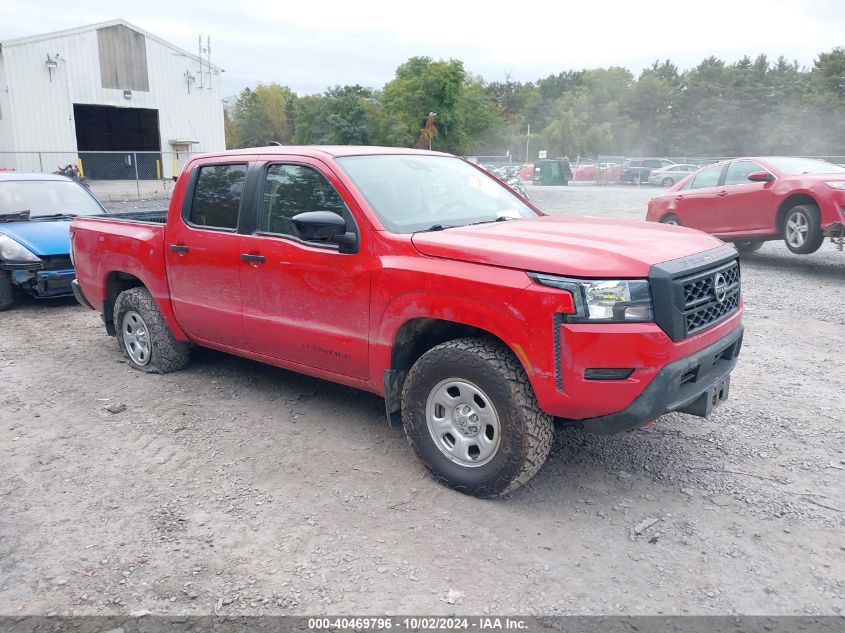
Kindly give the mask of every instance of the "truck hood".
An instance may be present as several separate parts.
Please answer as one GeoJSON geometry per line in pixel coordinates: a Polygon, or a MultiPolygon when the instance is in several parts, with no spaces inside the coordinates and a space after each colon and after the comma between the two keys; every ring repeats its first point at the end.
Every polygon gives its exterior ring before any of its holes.
{"type": "Polygon", "coordinates": [[[70,250],[69,234],[70,220],[46,220],[44,221],[35,221],[4,223],[0,223],[0,233],[13,239],[38,256],[67,255],[70,250]]]}
{"type": "Polygon", "coordinates": [[[646,277],[652,265],[691,255],[717,247],[723,243],[719,239],[688,228],[646,222],[582,216],[556,215],[462,227],[413,234],[412,241],[418,251],[429,256],[574,277],[646,277]]]}

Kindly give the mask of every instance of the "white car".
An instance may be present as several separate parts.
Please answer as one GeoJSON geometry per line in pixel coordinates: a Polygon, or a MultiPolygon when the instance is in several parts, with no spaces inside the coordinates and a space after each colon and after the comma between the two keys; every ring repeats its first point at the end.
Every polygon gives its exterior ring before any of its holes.
{"type": "Polygon", "coordinates": [[[650,173],[647,182],[651,185],[659,185],[665,187],[669,187],[685,177],[689,174],[699,169],[702,165],[682,164],[675,164],[653,170],[650,173]]]}

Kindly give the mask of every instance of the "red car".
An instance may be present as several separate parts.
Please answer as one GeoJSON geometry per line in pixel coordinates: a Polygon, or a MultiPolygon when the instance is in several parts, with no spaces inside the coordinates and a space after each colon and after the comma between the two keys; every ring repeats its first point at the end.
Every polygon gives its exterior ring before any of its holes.
{"type": "MultiPolygon", "coordinates": [[[[404,425],[410,443],[437,479],[460,491],[486,497],[507,493],[529,480],[547,459],[556,416],[603,434],[633,429],[671,410],[703,416],[728,396],[729,379],[742,343],[740,272],[735,248],[697,231],[609,219],[546,215],[481,169],[450,155],[399,148],[347,147],[258,147],[190,158],[176,185],[168,213],[144,212],[95,220],[77,217],[72,226],[72,249],[78,280],[73,286],[79,302],[98,311],[129,365],[141,371],[165,373],[187,366],[191,342],[372,392],[384,397],[389,421],[404,425]]],[[[160,385],[151,382],[146,387],[153,395],[160,385]]],[[[348,434],[367,432],[350,424],[348,434]]]]}
{"type": "Polygon", "coordinates": [[[766,241],[782,238],[793,253],[802,254],[812,253],[819,249],[827,235],[840,241],[845,235],[845,168],[817,159],[786,157],[761,157],[730,160],[703,168],[676,184],[665,193],[650,199],[646,220],[691,227],[736,243],[739,250],[748,252],[756,250],[766,241]]]}

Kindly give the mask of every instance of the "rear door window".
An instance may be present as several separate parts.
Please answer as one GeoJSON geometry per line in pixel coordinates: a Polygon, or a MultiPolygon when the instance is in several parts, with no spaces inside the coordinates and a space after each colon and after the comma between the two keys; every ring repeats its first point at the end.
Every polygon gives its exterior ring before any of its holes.
{"type": "Polygon", "coordinates": [[[247,171],[247,164],[227,164],[223,165],[202,165],[199,169],[189,216],[189,224],[205,228],[228,230],[237,230],[239,210],[247,171]]]}
{"type": "Polygon", "coordinates": [[[690,189],[697,189],[713,187],[717,186],[723,167],[722,165],[718,165],[706,169],[693,178],[690,189]]]}

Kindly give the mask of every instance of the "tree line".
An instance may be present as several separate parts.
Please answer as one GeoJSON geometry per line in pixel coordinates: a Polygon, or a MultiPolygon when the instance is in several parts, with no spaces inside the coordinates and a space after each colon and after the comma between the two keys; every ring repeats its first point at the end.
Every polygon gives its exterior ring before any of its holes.
{"type": "Polygon", "coordinates": [[[259,84],[230,99],[225,110],[226,140],[229,148],[281,144],[353,144],[432,148],[461,155],[512,155],[523,161],[529,142],[531,161],[543,149],[551,156],[641,155],[646,156],[725,156],[781,154],[845,156],[845,47],[819,54],[810,69],[781,57],[772,63],[765,55],[729,63],[711,56],[684,72],[669,60],[657,61],[637,76],[623,66],[562,72],[536,81],[522,82],[510,80],[489,82],[467,71],[461,61],[414,57],[397,67],[394,78],[380,89],[351,85],[331,87],[321,94],[300,96],[280,84],[259,84]]]}

